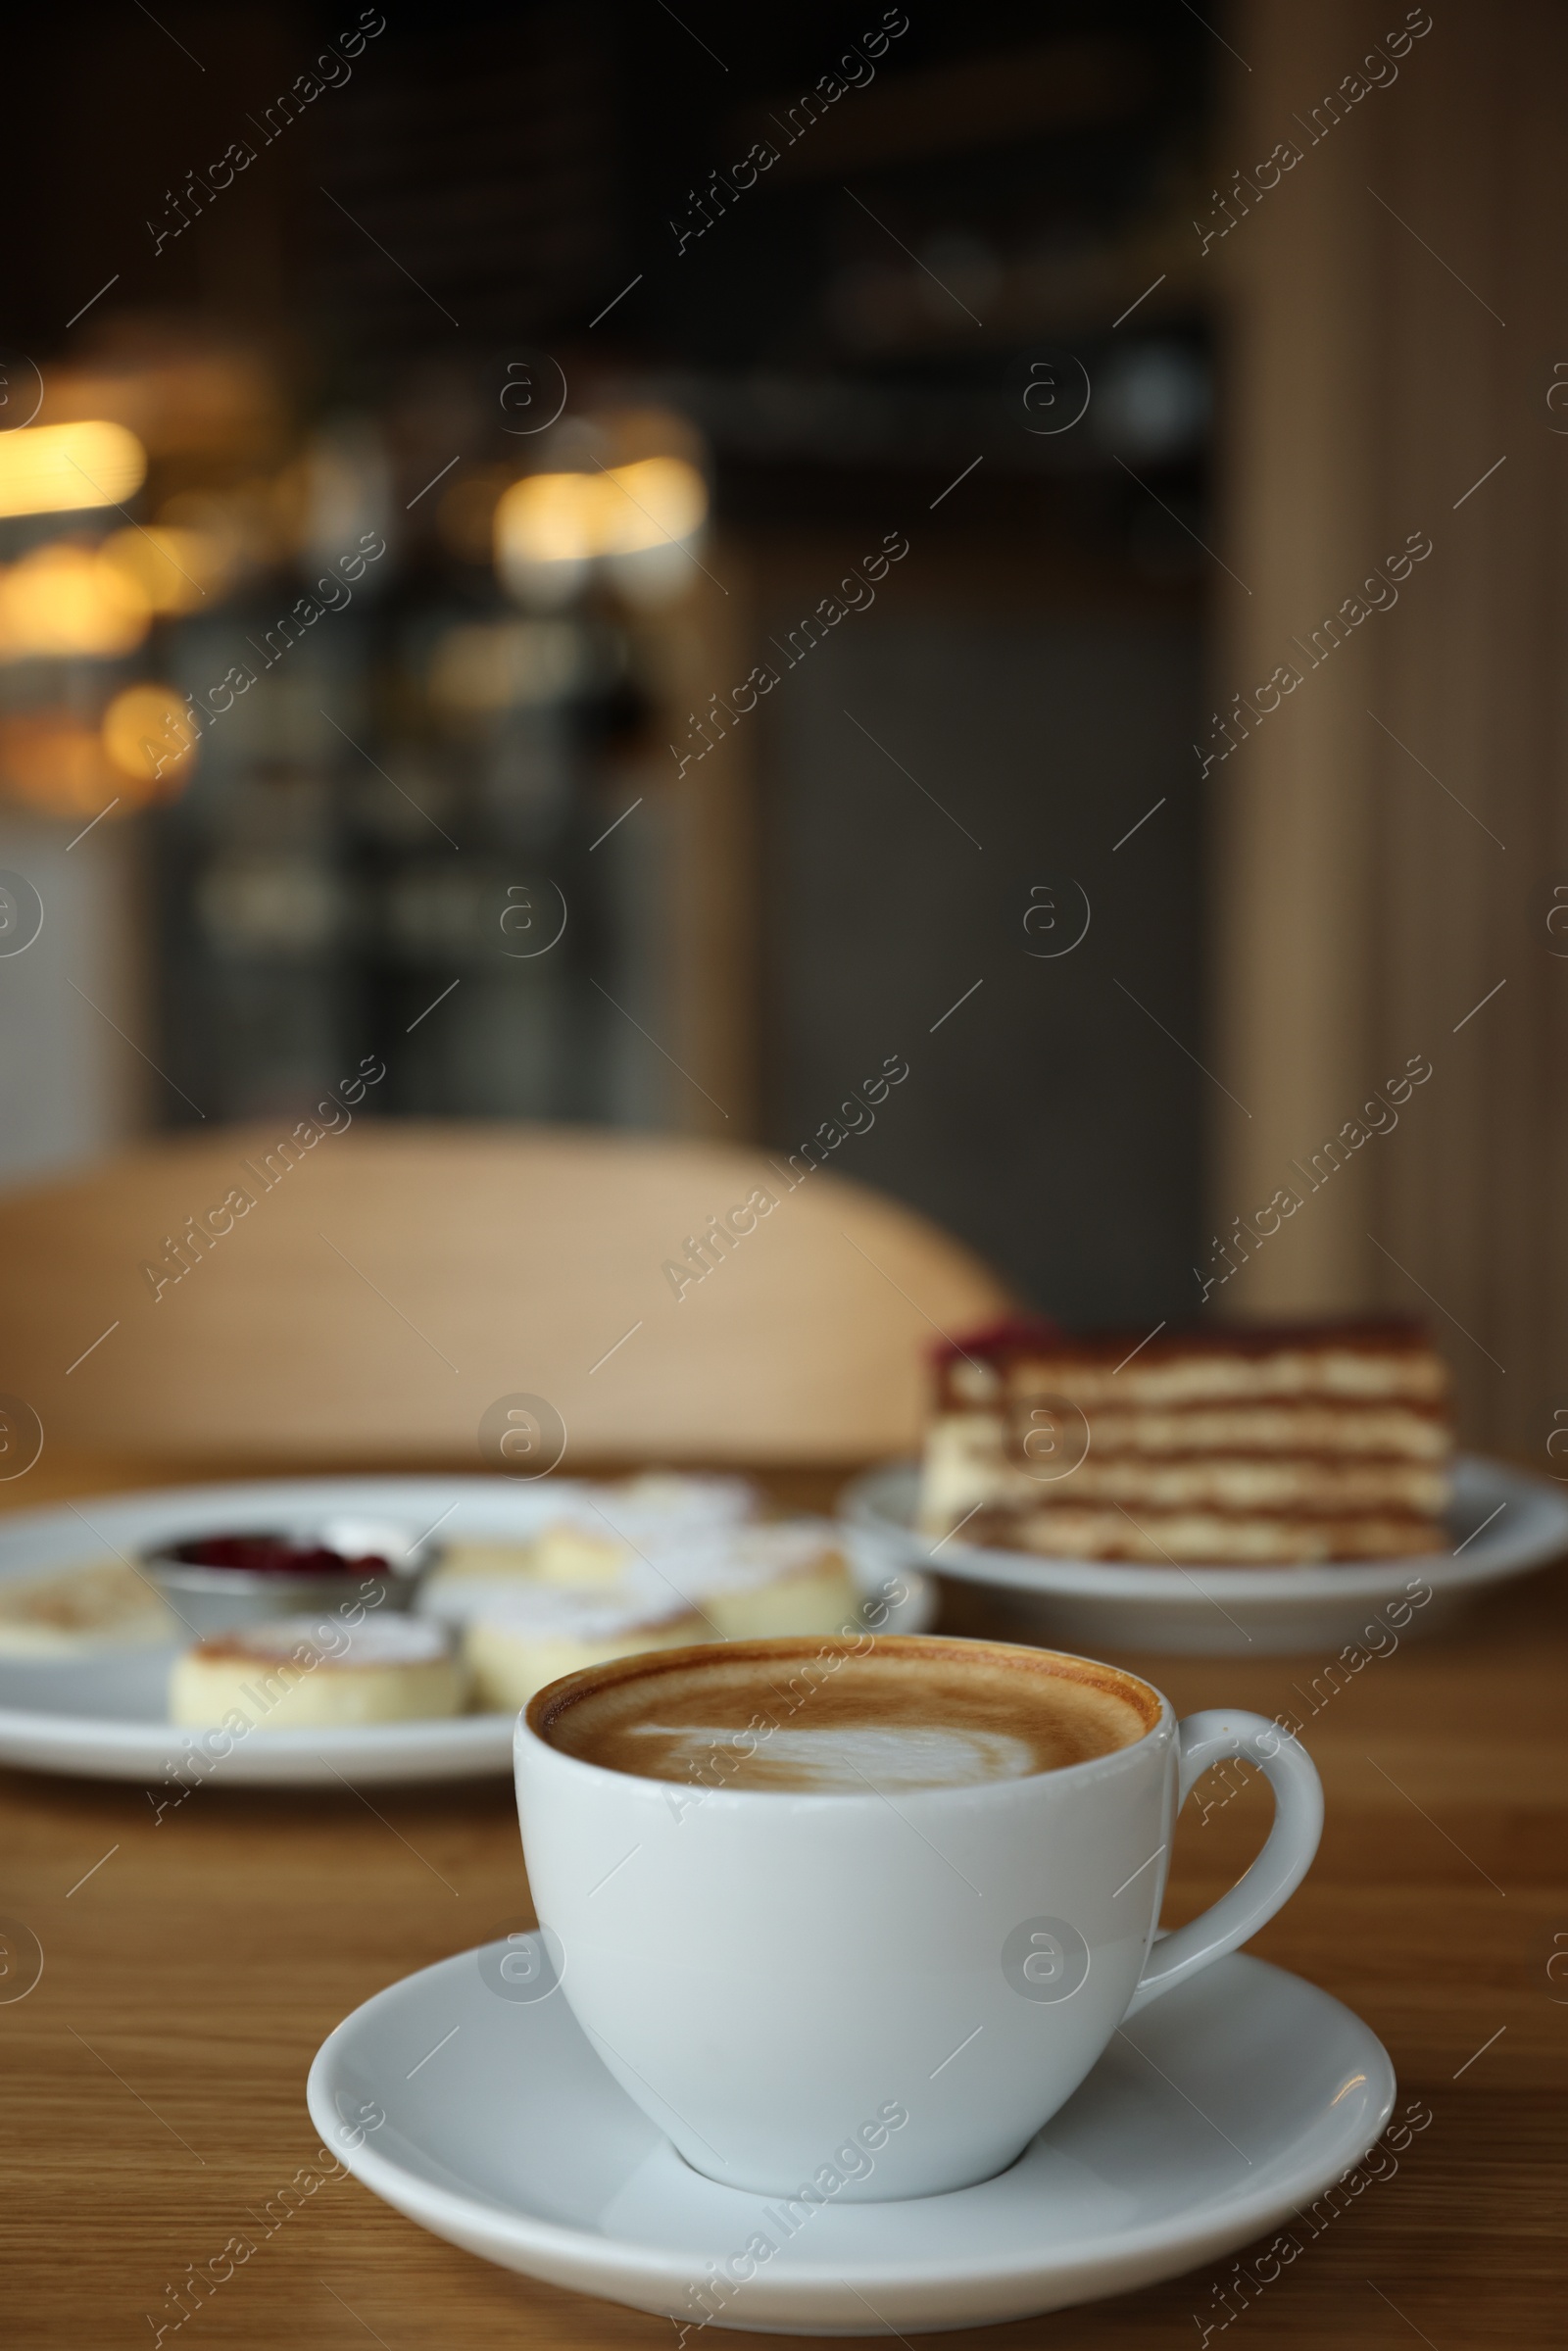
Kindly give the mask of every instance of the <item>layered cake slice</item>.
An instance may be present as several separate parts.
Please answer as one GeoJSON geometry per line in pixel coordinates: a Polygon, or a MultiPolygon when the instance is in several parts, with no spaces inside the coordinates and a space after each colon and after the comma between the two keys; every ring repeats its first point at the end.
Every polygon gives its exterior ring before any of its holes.
{"type": "Polygon", "coordinates": [[[1187,1564],[1271,1565],[1392,1558],[1445,1549],[1452,1442],[1446,1367],[1417,1325],[1391,1320],[1159,1331],[1062,1335],[1050,1326],[1006,1325],[945,1349],[937,1363],[935,1410],[925,1448],[918,1522],[925,1534],[1060,1557],[1187,1564]]]}

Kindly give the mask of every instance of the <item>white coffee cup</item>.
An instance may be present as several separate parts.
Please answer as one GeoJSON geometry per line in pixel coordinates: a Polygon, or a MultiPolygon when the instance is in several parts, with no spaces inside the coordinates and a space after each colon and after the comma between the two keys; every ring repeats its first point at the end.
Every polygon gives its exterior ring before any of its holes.
{"type": "MultiPolygon", "coordinates": [[[[972,2185],[1005,2169],[1086,2077],[1121,2022],[1248,1938],[1282,1906],[1309,1869],[1322,1828],[1322,1793],[1314,1766],[1296,1739],[1259,1714],[1217,1708],[1177,1721],[1168,1700],[1134,1675],[1097,1665],[1153,1723],[1134,1743],[1063,1768],[970,1786],[814,1793],[724,1787],[703,1791],[592,1764],[550,1743],[537,1728],[561,1696],[637,1669],[623,1659],[568,1678],[536,1696],[516,1728],[515,1778],[525,1858],[544,1943],[564,1997],[608,2070],[700,2174],[760,2194],[871,2201],[919,2196],[972,2185]],[[1177,1812],[1199,1776],[1231,1756],[1258,1764],[1271,1785],[1276,1814],[1265,1846],[1242,1881],[1197,1920],[1155,1935],[1177,1812]]],[[[661,1666],[755,1654],[786,1674],[810,1658],[823,1673],[862,1643],[778,1640],[662,1653],[661,1666]]],[[[944,1651],[956,1662],[1003,1644],[879,1639],[877,1649],[944,1651]]]]}

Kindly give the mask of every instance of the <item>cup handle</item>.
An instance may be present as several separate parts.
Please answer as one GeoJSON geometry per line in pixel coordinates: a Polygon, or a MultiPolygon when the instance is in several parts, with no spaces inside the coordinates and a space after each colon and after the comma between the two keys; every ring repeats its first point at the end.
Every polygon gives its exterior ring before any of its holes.
{"type": "Polygon", "coordinates": [[[1217,1709],[1192,1715],[1179,1724],[1177,1814],[1200,1775],[1218,1761],[1234,1757],[1257,1764],[1271,1785],[1275,1807],[1273,1825],[1260,1853],[1241,1880],[1207,1911],[1155,1941],[1126,2013],[1129,2017],[1244,1942],[1280,1909],[1300,1883],[1315,1856],[1323,1822],[1323,1794],[1317,1771],[1297,1739],[1275,1722],[1254,1713],[1217,1709]]]}

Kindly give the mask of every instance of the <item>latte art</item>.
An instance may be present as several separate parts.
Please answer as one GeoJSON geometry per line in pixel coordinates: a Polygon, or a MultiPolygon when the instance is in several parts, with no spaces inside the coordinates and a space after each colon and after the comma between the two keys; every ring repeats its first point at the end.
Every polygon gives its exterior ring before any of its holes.
{"type": "Polygon", "coordinates": [[[1158,1722],[1158,1702],[1147,1686],[1114,1670],[1046,1651],[935,1638],[742,1641],[634,1657],[569,1677],[539,1695],[528,1712],[531,1725],[550,1744],[593,1766],[709,1791],[848,1795],[978,1787],[1070,1767],[1136,1743],[1158,1722]]]}
{"type": "Polygon", "coordinates": [[[913,1724],[774,1730],[764,1739],[716,1728],[647,1723],[637,1725],[629,1736],[665,1742],[658,1763],[643,1766],[655,1776],[692,1780],[707,1786],[743,1772],[745,1786],[817,1792],[971,1786],[1028,1776],[1039,1768],[1031,1743],[1003,1732],[913,1724]]]}

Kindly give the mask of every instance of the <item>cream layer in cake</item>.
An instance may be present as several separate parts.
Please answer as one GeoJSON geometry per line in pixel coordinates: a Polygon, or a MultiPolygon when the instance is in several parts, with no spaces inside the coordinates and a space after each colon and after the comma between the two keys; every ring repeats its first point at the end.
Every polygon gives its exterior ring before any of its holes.
{"type": "Polygon", "coordinates": [[[1434,1516],[1446,1507],[1450,1487],[1445,1453],[1432,1460],[1366,1457],[1353,1448],[1338,1459],[1331,1451],[1190,1450],[1142,1454],[1130,1447],[1102,1454],[1100,1415],[1093,1416],[1091,1452],[1060,1482],[1059,1504],[1032,1472],[1009,1457],[1001,1427],[972,1415],[936,1424],[929,1433],[920,1519],[925,1532],[945,1533],[979,1503],[1028,1513],[1053,1506],[1072,1510],[1096,1502],[1239,1510],[1297,1510],[1315,1514],[1388,1510],[1434,1516]]]}
{"type": "Polygon", "coordinates": [[[235,1713],[258,1731],[349,1727],[454,1715],[464,1708],[467,1678],[445,1629],[435,1622],[400,1615],[368,1620],[352,1629],[314,1617],[278,1619],[211,1636],[177,1658],[171,1674],[170,1716],[177,1726],[204,1728],[226,1724],[235,1713]]]}
{"type": "Polygon", "coordinates": [[[1055,1339],[1015,1326],[952,1350],[937,1370],[937,1411],[928,1430],[918,1510],[922,1532],[937,1540],[964,1528],[964,1539],[1058,1556],[1248,1563],[1402,1556],[1446,1548],[1441,1522],[1450,1494],[1446,1368],[1413,1326],[1372,1324],[1055,1339]]]}
{"type": "MultiPolygon", "coordinates": [[[[1243,1403],[1214,1407],[1126,1409],[1120,1402],[1088,1404],[1067,1387],[1054,1392],[1093,1415],[1093,1444],[1096,1454],[1185,1455],[1190,1453],[1372,1455],[1430,1462],[1445,1462],[1451,1446],[1446,1418],[1433,1406],[1320,1401],[1243,1403]]],[[[963,1445],[1003,1444],[1008,1417],[994,1410],[945,1414],[932,1425],[963,1445]]],[[[1030,1405],[1042,1393],[1036,1388],[1014,1407],[1025,1426],[1030,1405]]]]}
{"type": "Polygon", "coordinates": [[[1365,1400],[1441,1401],[1447,1392],[1446,1369],[1434,1355],[1400,1348],[1382,1354],[1363,1349],[1326,1345],[1289,1347],[1265,1356],[1211,1347],[1182,1357],[1175,1354],[1119,1368],[1085,1354],[1024,1355],[1003,1368],[959,1361],[947,1368],[948,1390],[956,1403],[989,1404],[1005,1396],[1035,1395],[1047,1390],[1069,1395],[1083,1405],[1106,1401],[1154,1405],[1184,1405],[1233,1400],[1336,1398],[1365,1400]]]}
{"type": "Polygon", "coordinates": [[[1200,1510],[1166,1512],[1145,1507],[1101,1510],[1063,1506],[1033,1512],[980,1511],[964,1530],[964,1540],[1044,1556],[1182,1565],[1284,1565],[1418,1556],[1448,1547],[1431,1521],[1423,1517],[1372,1512],[1350,1516],[1233,1514],[1200,1510]]]}

